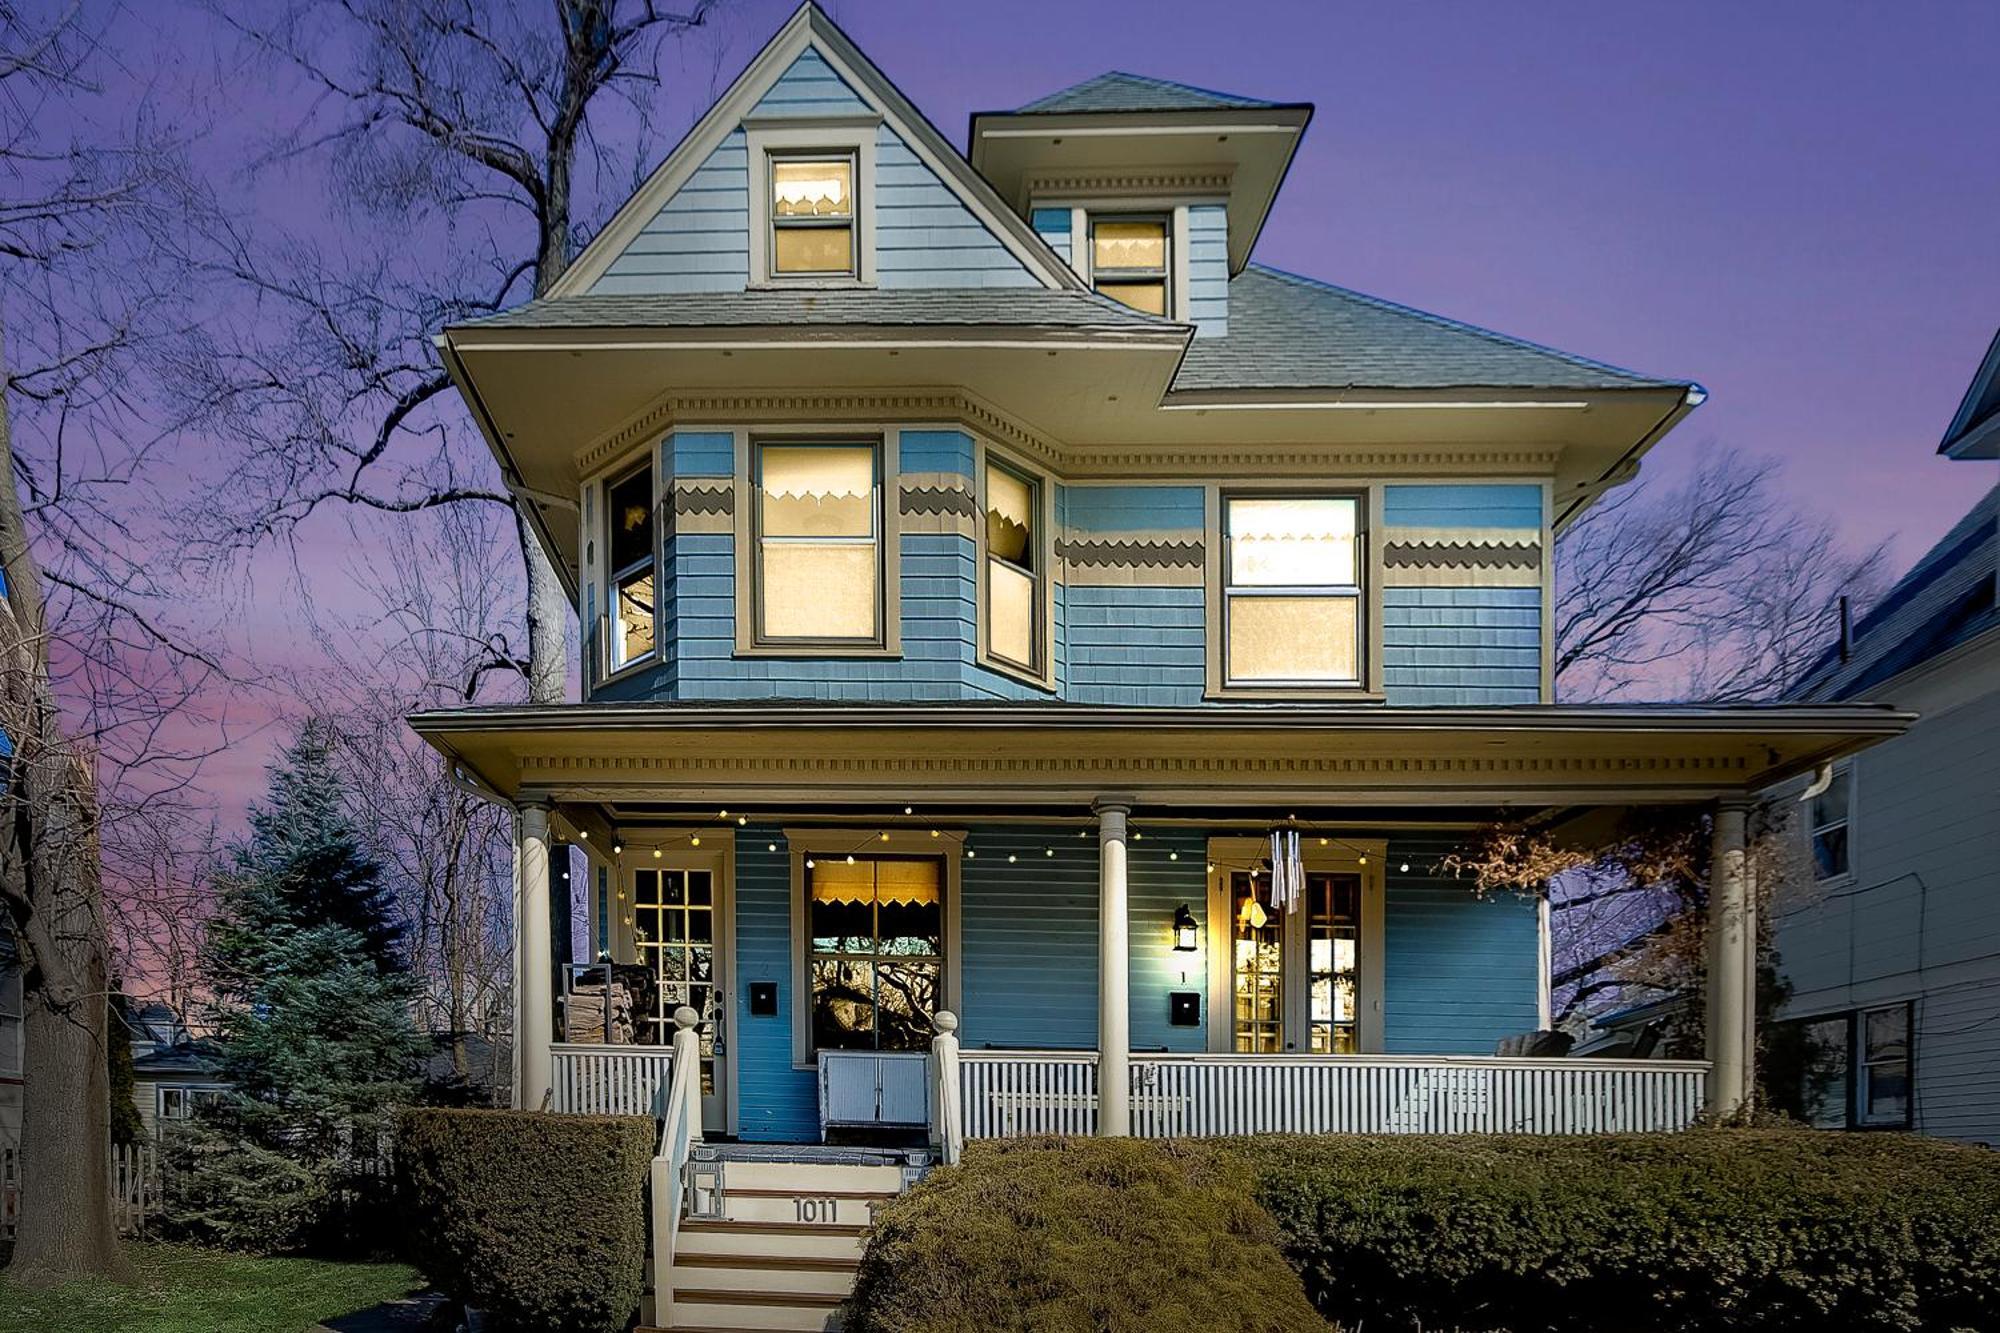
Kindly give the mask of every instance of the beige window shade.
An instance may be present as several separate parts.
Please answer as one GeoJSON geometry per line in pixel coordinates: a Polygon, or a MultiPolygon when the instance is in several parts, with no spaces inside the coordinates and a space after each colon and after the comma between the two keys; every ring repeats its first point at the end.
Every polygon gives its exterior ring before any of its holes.
{"type": "Polygon", "coordinates": [[[1286,498],[1233,499],[1228,502],[1229,580],[1232,586],[1283,586],[1298,587],[1355,586],[1358,581],[1358,503],[1350,498],[1300,497],[1286,498]]]}
{"type": "Polygon", "coordinates": [[[1000,561],[990,561],[988,568],[988,650],[1011,663],[1032,669],[1036,664],[1036,617],[1037,583],[1035,579],[1000,561]]]}
{"type": "Polygon", "coordinates": [[[871,639],[876,636],[878,564],[875,542],[828,544],[799,541],[766,542],[761,554],[760,584],[764,636],[774,639],[871,639]]]}
{"type": "Polygon", "coordinates": [[[852,160],[773,160],[772,166],[773,214],[779,217],[814,217],[851,216],[853,209],[852,160]]]}
{"type": "Polygon", "coordinates": [[[858,859],[851,863],[831,857],[817,861],[811,872],[812,900],[823,903],[865,903],[873,901],[904,905],[932,905],[942,900],[941,864],[930,860],[880,860],[858,859]]]}
{"type": "Polygon", "coordinates": [[[1092,226],[1093,268],[1100,273],[1111,270],[1163,271],[1167,262],[1167,229],[1164,219],[1137,219],[1133,220],[1099,220],[1092,226]]]}
{"type": "Polygon", "coordinates": [[[986,475],[987,489],[987,530],[989,554],[1025,568],[1033,568],[1034,497],[1031,483],[1003,468],[988,467],[986,475]]]}
{"type": "Polygon", "coordinates": [[[768,537],[870,537],[874,535],[875,451],[871,445],[852,446],[765,446],[761,452],[762,534],[768,537]]]}
{"type": "Polygon", "coordinates": [[[1227,672],[1230,683],[1343,683],[1359,679],[1358,599],[1351,596],[1300,597],[1296,596],[1231,596],[1228,607],[1227,646],[1227,672]]]}

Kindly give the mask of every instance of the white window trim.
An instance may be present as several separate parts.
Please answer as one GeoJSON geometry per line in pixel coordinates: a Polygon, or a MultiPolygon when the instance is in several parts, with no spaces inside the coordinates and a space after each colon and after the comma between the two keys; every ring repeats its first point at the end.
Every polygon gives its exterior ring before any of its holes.
{"type": "MultiPolygon", "coordinates": [[[[1301,833],[1301,858],[1308,873],[1355,874],[1361,880],[1361,910],[1356,953],[1356,1046],[1359,1054],[1382,1054],[1385,1040],[1385,970],[1386,840],[1345,838],[1321,848],[1315,835],[1301,833]]],[[[1212,1054],[1233,1052],[1233,939],[1230,921],[1230,875],[1268,860],[1270,844],[1267,837],[1217,837],[1210,838],[1207,915],[1208,996],[1207,1047],[1212,1054]]],[[[1289,1045],[1306,1034],[1310,983],[1303,965],[1303,912],[1288,915],[1285,947],[1287,1056],[1308,1054],[1289,1045]]]]}
{"type": "Polygon", "coordinates": [[[877,284],[875,213],[877,138],[879,115],[819,118],[810,124],[781,121],[746,124],[749,186],[749,285],[753,288],[871,288],[877,284]],[[813,153],[852,154],[855,164],[855,273],[851,275],[783,275],[772,272],[771,157],[813,153]]]}
{"type": "MultiPolygon", "coordinates": [[[[662,553],[664,548],[662,494],[659,461],[650,451],[642,461],[628,461],[625,467],[605,475],[602,484],[605,501],[602,507],[606,590],[604,652],[605,679],[611,679],[661,660],[661,604],[665,584],[662,553]],[[617,661],[618,583],[624,571],[610,568],[612,514],[609,505],[610,493],[617,485],[634,477],[642,468],[647,470],[650,490],[652,540],[648,557],[653,573],[652,648],[627,660],[617,661]]],[[[642,567],[636,563],[626,568],[635,572],[642,567]]]]}
{"type": "Polygon", "coordinates": [[[1080,198],[1062,195],[1036,196],[1031,202],[1031,209],[1069,207],[1071,220],[1069,261],[1072,269],[1094,291],[1090,220],[1095,215],[1169,215],[1169,319],[1190,323],[1191,279],[1188,258],[1190,246],[1190,209],[1201,205],[1227,205],[1227,197],[1205,192],[1192,195],[1136,194],[1130,197],[1094,195],[1080,198]]]}
{"type": "Polygon", "coordinates": [[[1914,1124],[1917,1062],[1914,1006],[1909,1000],[1858,1008],[1852,1012],[1850,1032],[1852,1040],[1850,1056],[1850,1122],[1856,1129],[1891,1130],[1908,1128],[1914,1124]],[[1906,1085],[1904,1114],[1893,1118],[1871,1118],[1868,1112],[1869,1083],[1872,1077],[1868,1049],[1867,1027],[1869,1016],[1880,1013],[1895,1013],[1903,1023],[1906,1085]]]}
{"type": "Polygon", "coordinates": [[[1055,575],[1054,482],[1050,474],[1014,453],[996,447],[982,438],[975,437],[974,461],[976,594],[976,662],[981,666],[1045,691],[1055,691],[1054,648],[1055,575]],[[990,460],[1032,482],[1036,491],[1037,595],[1037,665],[1031,669],[992,653],[989,638],[990,594],[988,588],[987,505],[987,473],[990,460]]]}
{"type": "Polygon", "coordinates": [[[848,423],[812,426],[789,424],[769,428],[739,429],[734,432],[734,614],[735,656],[804,659],[901,657],[900,430],[885,425],[848,423]],[[877,448],[879,469],[878,570],[882,632],[877,641],[773,643],[760,642],[757,622],[756,477],[754,450],[759,443],[871,443],[877,448]]]}
{"type": "Polygon", "coordinates": [[[1206,697],[1212,699],[1323,699],[1356,702],[1383,701],[1382,634],[1383,570],[1383,482],[1302,482],[1296,479],[1242,480],[1207,484],[1204,493],[1204,546],[1206,697]],[[1222,508],[1224,497],[1321,496],[1357,499],[1362,545],[1357,572],[1361,580],[1358,613],[1360,676],[1358,684],[1238,685],[1228,683],[1226,657],[1227,615],[1225,577],[1227,555],[1223,542],[1222,508]]]}
{"type": "Polygon", "coordinates": [[[1835,780],[1844,778],[1846,783],[1846,807],[1838,821],[1824,824],[1814,823],[1814,807],[1821,797],[1815,797],[1805,803],[1804,818],[1800,821],[1805,842],[1804,855],[1814,874],[1815,887],[1842,886],[1853,881],[1856,858],[1856,819],[1858,779],[1857,767],[1849,761],[1834,765],[1835,780]],[[1822,878],[1814,849],[1814,839],[1820,831],[1842,826],[1845,831],[1845,867],[1822,878]]]}
{"type": "Polygon", "coordinates": [[[878,841],[882,830],[855,826],[830,828],[785,828],[783,832],[789,854],[791,918],[791,996],[793,1068],[816,1071],[818,1065],[812,1045],[810,997],[811,939],[805,863],[808,858],[849,855],[936,856],[944,862],[942,967],[945,1007],[963,1019],[962,1001],[961,894],[965,830],[940,829],[934,838],[927,829],[891,829],[888,843],[878,841]]]}

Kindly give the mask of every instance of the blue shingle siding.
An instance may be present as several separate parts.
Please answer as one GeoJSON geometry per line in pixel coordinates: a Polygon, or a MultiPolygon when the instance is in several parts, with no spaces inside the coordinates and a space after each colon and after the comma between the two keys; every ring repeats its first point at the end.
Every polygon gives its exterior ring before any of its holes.
{"type": "Polygon", "coordinates": [[[751,110],[749,119],[771,116],[840,116],[872,113],[875,108],[859,96],[824,59],[818,51],[809,47],[801,53],[751,110]]]}
{"type": "Polygon", "coordinates": [[[1541,687],[1541,591],[1537,588],[1388,588],[1383,589],[1383,645],[1384,688],[1391,705],[1509,704],[1539,702],[1541,687]]]}
{"type": "Polygon", "coordinates": [[[1069,492],[1068,528],[1084,538],[1094,534],[1113,534],[1179,528],[1198,541],[1204,522],[1204,490],[1198,486],[1071,486],[1069,492]]]}
{"type": "Polygon", "coordinates": [[[898,432],[899,469],[905,474],[951,472],[970,478],[974,475],[974,451],[972,439],[961,431],[906,431],[898,432]]]}
{"type": "Polygon", "coordinates": [[[1031,224],[1034,229],[1066,264],[1073,264],[1072,211],[1069,207],[1038,208],[1031,211],[1031,224]]]}
{"type": "Polygon", "coordinates": [[[1042,285],[886,123],[878,128],[875,191],[875,239],[877,280],[882,288],[930,287],[935,288],[1021,287],[1042,285]]]}
{"type": "Polygon", "coordinates": [[[734,434],[729,431],[679,431],[670,436],[664,458],[665,474],[672,477],[731,478],[734,472],[734,434]]]}
{"type": "Polygon", "coordinates": [[[1491,1054],[1500,1038],[1533,1030],[1538,1024],[1538,913],[1533,901],[1506,894],[1476,900],[1461,881],[1435,876],[1433,867],[1454,844],[1446,838],[1403,838],[1390,840],[1384,926],[1384,1042],[1391,1054],[1491,1054]],[[1397,869],[1407,859],[1409,875],[1397,869]]]}
{"type": "Polygon", "coordinates": [[[1543,521],[1542,488],[1538,485],[1502,484],[1456,484],[1448,485],[1391,485],[1384,488],[1384,518],[1389,525],[1428,527],[1490,527],[1540,529],[1543,521]]]}
{"type": "Polygon", "coordinates": [[[1205,687],[1206,670],[1202,589],[1133,586],[1103,587],[1074,584],[1067,589],[1068,698],[1079,703],[1110,704],[1184,705],[1200,703],[1205,687]]]}
{"type": "Polygon", "coordinates": [[[731,978],[738,1028],[730,1048],[737,1065],[738,1117],[741,1138],[754,1141],[811,1142],[819,1138],[815,1074],[793,1068],[792,1035],[793,984],[789,847],[777,829],[746,828],[737,831],[735,901],[735,974],[731,978]],[[779,1011],[775,1016],[751,1017],[747,989],[752,981],[777,982],[779,1011]],[[777,852],[765,850],[775,842],[777,852]]]}
{"type": "Polygon", "coordinates": [[[1228,329],[1228,289],[1229,285],[1226,206],[1219,204],[1190,205],[1188,212],[1189,319],[1197,325],[1197,338],[1226,336],[1228,329]]]}
{"type": "Polygon", "coordinates": [[[594,294],[673,293],[742,291],[749,281],[749,214],[747,140],[740,128],[727,136],[589,289],[594,294]]]}

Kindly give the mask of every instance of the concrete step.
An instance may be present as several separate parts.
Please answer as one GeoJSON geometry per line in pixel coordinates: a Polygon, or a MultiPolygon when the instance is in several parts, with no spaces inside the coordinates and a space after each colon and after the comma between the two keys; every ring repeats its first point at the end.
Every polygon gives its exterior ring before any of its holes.
{"type": "Polygon", "coordinates": [[[676,1257],[674,1279],[676,1290],[691,1288],[736,1292],[792,1293],[843,1298],[852,1292],[859,1258],[777,1257],[766,1254],[681,1254],[676,1257]]]}
{"type": "Polygon", "coordinates": [[[680,1225],[675,1256],[726,1254],[759,1254],[776,1261],[787,1259],[859,1259],[863,1251],[865,1227],[858,1225],[814,1224],[686,1219],[680,1225]]]}
{"type": "Polygon", "coordinates": [[[842,1296],[811,1295],[800,1293],[743,1293],[687,1287],[675,1290],[670,1329],[696,1328],[778,1330],[823,1330],[837,1326],[842,1296]]]}
{"type": "Polygon", "coordinates": [[[859,1165],[727,1160],[722,1165],[725,1192],[756,1189],[798,1193],[851,1192],[898,1193],[902,1187],[902,1169],[892,1165],[859,1165]]]}

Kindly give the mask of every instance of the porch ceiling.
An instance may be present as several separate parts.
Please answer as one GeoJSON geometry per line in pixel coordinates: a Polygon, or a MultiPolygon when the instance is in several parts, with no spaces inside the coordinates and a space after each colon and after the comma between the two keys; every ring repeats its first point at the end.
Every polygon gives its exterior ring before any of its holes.
{"type": "Polygon", "coordinates": [[[1723,708],[1546,706],[1412,710],[1288,705],[1161,708],[1042,705],[843,705],[766,703],[751,705],[573,705],[445,710],[414,714],[409,723],[466,775],[506,799],[538,796],[568,802],[660,801],[864,808],[921,797],[928,807],[1078,809],[1109,793],[1152,807],[1176,805],[1216,812],[1286,803],[1533,806],[1695,801],[1751,792],[1905,731],[1915,715],[1876,705],[1779,705],[1723,708]]]}

